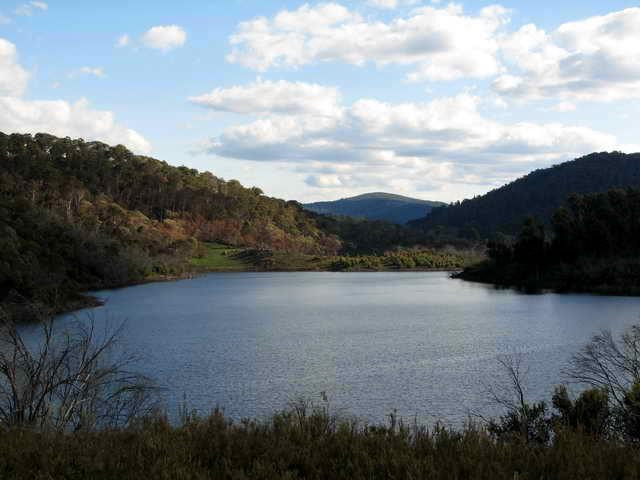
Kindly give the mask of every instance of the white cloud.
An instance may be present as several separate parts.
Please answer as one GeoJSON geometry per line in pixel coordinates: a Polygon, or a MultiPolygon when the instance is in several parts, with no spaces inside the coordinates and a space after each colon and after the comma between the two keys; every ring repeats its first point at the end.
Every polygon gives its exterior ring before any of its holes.
{"type": "Polygon", "coordinates": [[[123,34],[118,37],[118,38],[115,45],[116,48],[122,48],[128,46],[130,43],[130,38],[128,34],[123,34]]]}
{"type": "Polygon", "coordinates": [[[402,5],[413,5],[419,2],[419,0],[368,0],[367,4],[374,7],[384,9],[394,9],[402,5]]]}
{"type": "Polygon", "coordinates": [[[18,56],[15,46],[10,42],[4,39],[0,38],[0,95],[21,95],[26,87],[29,77],[29,75],[18,62],[18,56]]]}
{"type": "Polygon", "coordinates": [[[147,47],[164,51],[168,51],[175,48],[182,46],[186,43],[187,35],[183,28],[177,25],[167,25],[163,26],[154,26],[142,35],[142,41],[147,47]]]}
{"type": "Polygon", "coordinates": [[[299,114],[303,113],[321,115],[334,115],[339,108],[340,95],[337,88],[299,82],[277,81],[278,82],[258,80],[254,83],[244,86],[236,86],[224,89],[218,88],[207,94],[188,98],[192,102],[219,111],[249,114],[279,113],[284,114],[299,114]]]}
{"type": "Polygon", "coordinates": [[[26,16],[32,16],[34,9],[44,11],[48,10],[48,4],[44,2],[40,1],[32,1],[19,5],[14,11],[15,15],[26,16]]]}
{"type": "Polygon", "coordinates": [[[554,111],[562,113],[566,112],[575,111],[577,107],[574,103],[565,101],[559,103],[553,107],[552,108],[554,111]]]}
{"type": "MultiPolygon", "coordinates": [[[[228,127],[206,147],[207,152],[223,157],[257,161],[286,162],[293,165],[294,171],[303,175],[307,184],[315,188],[328,188],[350,193],[359,189],[389,189],[414,193],[418,190],[460,192],[472,185],[476,188],[498,185],[532,169],[573,158],[592,151],[619,148],[615,137],[583,126],[569,126],[558,123],[538,124],[530,122],[503,123],[490,119],[480,112],[481,98],[468,94],[439,98],[426,103],[390,103],[372,99],[361,99],[347,106],[339,104],[329,111],[306,110],[272,101],[246,105],[244,94],[240,106],[228,100],[237,96],[218,94],[215,103],[240,113],[253,114],[260,111],[260,116],[253,121],[228,127]],[[266,112],[269,104],[272,108],[271,113],[266,112]]],[[[236,92],[250,92],[255,85],[236,87],[236,92]]]]}
{"type": "Polygon", "coordinates": [[[371,99],[360,99],[331,118],[308,115],[273,115],[260,118],[250,123],[227,128],[217,140],[214,150],[226,156],[256,160],[273,160],[310,161],[336,157],[358,162],[376,158],[385,160],[420,157],[449,157],[474,161],[475,156],[508,154],[512,162],[538,154],[578,154],[601,148],[609,148],[615,145],[615,138],[584,127],[568,127],[558,124],[539,125],[530,123],[507,125],[493,121],[481,115],[478,109],[481,99],[467,94],[452,97],[440,98],[427,103],[407,103],[393,104],[371,99]]]}
{"type": "MultiPolygon", "coordinates": [[[[23,97],[23,93],[26,88],[29,75],[17,62],[17,54],[15,45],[0,37],[0,131],[7,133],[32,133],[45,132],[60,136],[82,137],[87,140],[99,140],[110,143],[122,143],[138,153],[149,153],[151,149],[149,142],[139,133],[116,122],[113,112],[91,109],[86,98],[73,103],[62,100],[31,100],[23,97]]],[[[92,74],[96,74],[96,69],[88,67],[92,74]]]]}
{"type": "Polygon", "coordinates": [[[149,142],[140,134],[117,123],[113,112],[96,110],[90,108],[87,100],[82,99],[74,103],[70,103],[62,100],[27,100],[16,97],[0,97],[0,130],[6,132],[33,133],[44,132],[59,136],[81,137],[87,140],[98,140],[113,144],[122,143],[138,153],[149,153],[151,149],[149,142]]]}
{"type": "Polygon", "coordinates": [[[305,5],[293,11],[283,10],[271,19],[260,17],[240,24],[230,39],[232,51],[227,57],[228,61],[261,71],[274,67],[296,67],[326,61],[340,61],[360,66],[370,62],[381,66],[392,64],[411,66],[414,70],[409,74],[409,79],[416,81],[426,80],[441,81],[464,77],[485,77],[498,73],[499,66],[496,56],[498,49],[497,33],[508,20],[508,11],[500,6],[485,7],[475,16],[465,15],[461,7],[454,4],[441,8],[428,6],[413,10],[406,18],[399,17],[387,23],[368,20],[336,3],[324,3],[313,6],[305,5]]]}
{"type": "Polygon", "coordinates": [[[79,75],[86,75],[98,77],[105,77],[104,69],[101,67],[95,67],[83,66],[78,69],[73,71],[68,74],[68,77],[71,78],[75,77],[79,75]]]}
{"type": "Polygon", "coordinates": [[[548,33],[529,23],[502,40],[502,50],[505,58],[513,67],[511,72],[497,78],[492,87],[498,93],[528,100],[534,99],[557,98],[567,101],[606,101],[640,97],[640,8],[635,7],[560,25],[557,29],[548,33]]]}
{"type": "MultiPolygon", "coordinates": [[[[320,3],[313,5],[305,4],[295,10],[283,10],[272,17],[259,17],[239,24],[230,39],[231,51],[227,60],[260,71],[278,67],[293,68],[324,62],[343,62],[355,65],[375,64],[379,66],[396,65],[409,67],[407,78],[412,81],[445,81],[461,78],[493,78],[492,89],[501,96],[527,100],[556,99],[565,107],[579,101],[606,101],[640,97],[640,6],[563,24],[549,33],[530,23],[508,34],[505,26],[509,20],[509,11],[498,5],[487,6],[475,14],[467,14],[456,4],[415,8],[408,14],[384,21],[368,18],[337,3],[320,3]]],[[[390,9],[412,0],[369,0],[370,4],[390,9]]]]}

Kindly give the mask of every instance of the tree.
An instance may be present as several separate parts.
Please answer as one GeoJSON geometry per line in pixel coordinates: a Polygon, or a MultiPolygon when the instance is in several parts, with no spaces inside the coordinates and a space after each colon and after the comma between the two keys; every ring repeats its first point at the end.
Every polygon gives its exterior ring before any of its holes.
{"type": "Polygon", "coordinates": [[[499,439],[504,440],[519,438],[527,443],[534,443],[545,444],[549,441],[550,435],[549,421],[546,417],[547,408],[545,402],[530,403],[526,401],[525,388],[526,377],[528,371],[523,362],[524,357],[521,353],[512,355],[502,355],[497,358],[501,370],[506,377],[494,384],[489,386],[487,390],[492,401],[505,409],[506,413],[496,420],[490,418],[487,428],[490,433],[499,439]]]}
{"type": "Polygon", "coordinates": [[[524,223],[523,227],[519,234],[516,242],[514,246],[514,253],[516,260],[526,264],[534,265],[538,266],[544,262],[546,254],[546,237],[544,227],[541,223],[534,218],[528,218],[524,223]]]}
{"type": "Polygon", "coordinates": [[[611,419],[608,392],[604,389],[593,388],[583,391],[574,401],[570,397],[567,389],[564,385],[556,388],[552,400],[553,405],[559,415],[554,415],[553,421],[558,426],[566,427],[574,429],[580,429],[587,433],[598,435],[605,435],[610,425],[611,419]]]}
{"type": "Polygon", "coordinates": [[[633,385],[640,382],[640,325],[633,325],[616,340],[610,330],[604,330],[592,337],[591,341],[572,357],[569,368],[565,372],[572,380],[589,385],[595,388],[605,390],[612,401],[619,407],[624,407],[624,397],[633,385]]]}
{"type": "Polygon", "coordinates": [[[576,354],[572,358],[570,366],[566,372],[570,378],[579,383],[589,385],[605,393],[610,403],[610,408],[616,424],[628,439],[635,441],[640,441],[640,326],[634,325],[622,334],[617,341],[609,331],[605,330],[594,336],[591,341],[576,354]]]}
{"type": "Polygon", "coordinates": [[[51,320],[42,324],[41,331],[42,340],[35,346],[26,341],[17,326],[4,318],[0,326],[0,425],[5,428],[25,427],[43,430],[74,431],[127,426],[135,419],[150,412],[153,407],[152,396],[153,387],[147,378],[128,370],[136,358],[118,351],[117,346],[122,333],[122,326],[112,331],[106,329],[99,333],[94,322],[76,323],[64,331],[55,331],[51,320]]]}
{"type": "Polygon", "coordinates": [[[640,441],[640,383],[636,381],[625,394],[623,401],[624,407],[622,418],[622,424],[626,437],[636,442],[640,441]]]}
{"type": "Polygon", "coordinates": [[[511,238],[504,234],[498,232],[487,244],[488,255],[490,259],[494,261],[499,266],[509,265],[513,260],[513,242],[511,238]]]}

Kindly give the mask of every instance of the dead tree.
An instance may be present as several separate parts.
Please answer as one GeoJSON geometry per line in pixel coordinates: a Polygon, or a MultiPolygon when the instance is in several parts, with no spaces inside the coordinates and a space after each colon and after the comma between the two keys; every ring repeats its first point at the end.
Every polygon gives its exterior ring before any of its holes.
{"type": "Polygon", "coordinates": [[[592,337],[591,341],[572,357],[569,367],[565,370],[565,374],[575,382],[589,385],[593,387],[606,390],[611,400],[619,407],[623,408],[625,396],[633,384],[640,382],[640,326],[634,325],[627,330],[617,341],[609,330],[604,330],[592,337]]]}
{"type": "Polygon", "coordinates": [[[5,319],[0,325],[0,425],[6,428],[32,428],[44,430],[71,431],[121,427],[129,425],[134,419],[151,412],[152,407],[153,387],[148,379],[130,370],[135,360],[134,356],[122,352],[118,345],[122,332],[122,326],[110,330],[107,325],[98,331],[95,323],[92,319],[87,322],[77,322],[58,332],[50,320],[42,324],[40,341],[34,342],[25,340],[19,327],[5,319]]]}

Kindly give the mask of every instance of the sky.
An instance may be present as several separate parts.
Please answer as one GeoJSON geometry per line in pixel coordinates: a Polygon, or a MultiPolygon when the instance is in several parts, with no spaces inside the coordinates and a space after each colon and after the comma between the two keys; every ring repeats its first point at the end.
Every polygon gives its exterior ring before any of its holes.
{"type": "Polygon", "coordinates": [[[82,2],[78,0],[24,1],[0,0],[0,132],[44,133],[124,144],[136,153],[153,156],[174,165],[185,165],[261,188],[268,195],[305,202],[336,199],[367,192],[383,191],[448,202],[482,194],[527,173],[595,151],[640,151],[640,29],[640,9],[632,1],[523,1],[447,3],[443,0],[368,0],[332,2],[241,0],[82,2]]]}

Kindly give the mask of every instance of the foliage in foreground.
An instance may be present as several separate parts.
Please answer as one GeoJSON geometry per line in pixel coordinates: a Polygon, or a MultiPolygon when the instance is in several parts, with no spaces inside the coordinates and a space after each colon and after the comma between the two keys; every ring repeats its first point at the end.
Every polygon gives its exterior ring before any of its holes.
{"type": "MultiPolygon", "coordinates": [[[[632,327],[618,340],[605,331],[597,335],[571,360],[571,377],[592,386],[573,400],[563,386],[556,389],[551,413],[544,402],[529,404],[523,389],[524,371],[521,357],[500,360],[506,372],[505,390],[493,390],[496,400],[506,408],[506,414],[485,424],[469,422],[462,430],[406,424],[393,413],[386,424],[370,425],[330,414],[328,408],[301,401],[267,419],[231,422],[218,409],[205,418],[184,410],[177,426],[159,414],[128,417],[121,423],[119,411],[106,410],[115,422],[85,423],[86,413],[82,407],[71,416],[81,422],[58,423],[59,416],[35,415],[35,422],[23,417],[8,416],[0,424],[0,478],[80,479],[84,478],[119,479],[161,478],[172,479],[383,479],[406,478],[465,479],[565,479],[640,478],[640,327],[632,327]]],[[[90,388],[78,396],[67,397],[81,404],[103,391],[103,380],[85,382],[101,372],[106,348],[112,345],[110,336],[95,350],[89,346],[87,334],[80,331],[62,343],[63,349],[47,353],[58,342],[46,342],[26,361],[24,346],[15,340],[3,349],[0,383],[7,386],[11,379],[29,377],[28,373],[56,368],[58,358],[71,360],[63,362],[61,385],[86,385],[90,388]],[[86,368],[75,361],[87,355],[97,360],[86,368]],[[43,364],[46,368],[31,368],[43,364]]],[[[4,392],[0,409],[21,412],[40,401],[29,392],[41,393],[40,385],[51,385],[45,372],[37,388],[25,387],[25,402],[15,406],[9,389],[4,392]]],[[[67,411],[68,401],[59,401],[55,394],[42,413],[53,407],[58,413],[67,411]]],[[[109,395],[100,397],[117,407],[122,403],[109,395]]],[[[121,367],[107,369],[118,378],[121,367]]],[[[15,339],[15,330],[6,338],[15,339]]]]}
{"type": "Polygon", "coordinates": [[[53,321],[44,322],[41,329],[41,342],[27,342],[18,327],[0,315],[0,430],[26,429],[44,431],[93,431],[103,428],[127,427],[134,421],[151,413],[154,407],[152,393],[154,388],[151,381],[130,370],[136,357],[126,353],[118,345],[122,339],[122,327],[111,330],[107,324],[98,329],[93,321],[72,324],[63,330],[54,329],[53,321]]]}
{"type": "Polygon", "coordinates": [[[318,410],[311,412],[299,408],[275,415],[265,422],[246,421],[236,424],[227,421],[219,411],[204,419],[189,419],[176,428],[161,418],[147,420],[130,429],[70,434],[27,431],[11,431],[0,437],[0,478],[109,478],[128,479],[151,478],[180,479],[184,478],[329,479],[437,478],[444,479],[538,479],[545,478],[572,479],[637,478],[640,474],[640,456],[635,445],[604,439],[577,430],[559,429],[551,444],[543,446],[518,440],[497,441],[489,434],[472,426],[458,432],[442,428],[429,430],[392,421],[383,426],[368,426],[352,421],[338,419],[318,410]]]}

